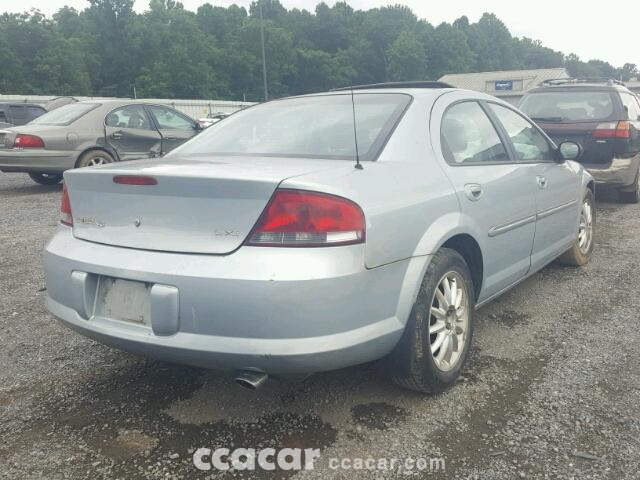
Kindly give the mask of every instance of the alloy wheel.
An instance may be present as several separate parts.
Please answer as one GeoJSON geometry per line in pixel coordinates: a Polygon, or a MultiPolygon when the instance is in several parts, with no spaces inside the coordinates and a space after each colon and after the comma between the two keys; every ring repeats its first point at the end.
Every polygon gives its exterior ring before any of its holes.
{"type": "Polygon", "coordinates": [[[587,199],[583,203],[581,212],[578,235],[578,245],[581,253],[585,255],[589,252],[593,237],[593,208],[591,203],[587,199]]]}
{"type": "Polygon", "coordinates": [[[462,357],[469,325],[469,297],[465,280],[456,272],[452,271],[445,274],[440,281],[435,291],[431,304],[429,334],[431,351],[436,367],[442,371],[448,371],[456,367],[462,357]]]}
{"type": "Polygon", "coordinates": [[[102,165],[106,164],[111,163],[111,160],[106,157],[102,156],[96,156],[94,157],[93,157],[88,161],[87,166],[93,166],[102,165]]]}

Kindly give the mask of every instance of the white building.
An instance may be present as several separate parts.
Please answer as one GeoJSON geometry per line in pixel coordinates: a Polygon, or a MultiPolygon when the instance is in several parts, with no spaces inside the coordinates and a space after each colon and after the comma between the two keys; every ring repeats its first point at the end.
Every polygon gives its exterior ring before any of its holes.
{"type": "Polygon", "coordinates": [[[517,104],[526,91],[536,87],[545,80],[571,78],[569,74],[565,68],[552,68],[548,69],[520,70],[454,74],[443,75],[439,80],[456,87],[483,92],[500,98],[513,104],[517,104]]]}

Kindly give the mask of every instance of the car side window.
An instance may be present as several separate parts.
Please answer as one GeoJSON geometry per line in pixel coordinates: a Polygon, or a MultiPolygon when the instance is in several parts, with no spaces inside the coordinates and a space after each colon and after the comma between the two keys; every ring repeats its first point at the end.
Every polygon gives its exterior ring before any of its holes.
{"type": "Polygon", "coordinates": [[[169,108],[158,106],[150,106],[148,107],[155,119],[160,129],[179,130],[194,130],[194,123],[188,119],[169,108]]]}
{"type": "Polygon", "coordinates": [[[105,119],[105,124],[110,127],[152,130],[149,120],[142,106],[138,105],[129,105],[116,109],[108,114],[105,119]]]}
{"type": "Polygon", "coordinates": [[[638,106],[638,103],[635,97],[629,94],[621,93],[621,97],[623,102],[624,107],[628,115],[628,119],[631,121],[637,121],[640,117],[640,110],[638,106]]]}
{"type": "Polygon", "coordinates": [[[38,117],[46,113],[46,110],[40,107],[35,107],[29,106],[31,107],[27,107],[28,117],[29,119],[33,119],[38,117]]]}
{"type": "Polygon", "coordinates": [[[441,130],[441,141],[443,154],[447,162],[453,165],[499,162],[510,162],[508,153],[491,121],[477,101],[465,101],[454,105],[447,110],[443,116],[441,130]]]}
{"type": "Polygon", "coordinates": [[[21,121],[25,119],[26,117],[26,111],[24,106],[14,105],[10,105],[9,110],[11,116],[14,121],[21,121]]]}
{"type": "Polygon", "coordinates": [[[522,116],[514,111],[506,107],[492,103],[488,104],[503,126],[513,145],[518,161],[554,161],[554,151],[552,146],[544,136],[535,126],[522,116]]]}

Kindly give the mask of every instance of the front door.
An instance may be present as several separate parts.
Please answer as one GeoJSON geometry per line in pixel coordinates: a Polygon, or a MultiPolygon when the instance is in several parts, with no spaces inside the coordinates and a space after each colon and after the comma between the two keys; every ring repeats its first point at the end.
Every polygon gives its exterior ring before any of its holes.
{"type": "Polygon", "coordinates": [[[463,216],[473,225],[477,232],[476,238],[483,252],[484,283],[479,303],[496,294],[526,276],[530,269],[530,256],[535,233],[535,184],[532,166],[519,164],[514,161],[507,147],[486,112],[478,101],[462,101],[449,106],[442,118],[440,143],[444,157],[449,166],[447,172],[457,192],[463,216]]]}
{"type": "Polygon", "coordinates": [[[489,107],[499,120],[509,138],[515,155],[518,161],[533,167],[535,181],[537,225],[531,260],[533,269],[539,269],[568,249],[577,238],[579,213],[581,206],[581,182],[576,172],[577,166],[570,162],[559,162],[555,160],[555,148],[537,127],[516,111],[498,104],[489,103],[489,107]]]}
{"type": "Polygon", "coordinates": [[[105,117],[105,134],[107,143],[116,151],[120,160],[129,160],[155,157],[160,155],[161,149],[161,134],[155,129],[142,105],[127,105],[114,110],[105,117]]]}
{"type": "Polygon", "coordinates": [[[153,118],[162,137],[162,154],[169,152],[195,135],[199,130],[198,125],[193,121],[187,117],[172,109],[167,107],[154,105],[149,105],[147,107],[153,118]]]}

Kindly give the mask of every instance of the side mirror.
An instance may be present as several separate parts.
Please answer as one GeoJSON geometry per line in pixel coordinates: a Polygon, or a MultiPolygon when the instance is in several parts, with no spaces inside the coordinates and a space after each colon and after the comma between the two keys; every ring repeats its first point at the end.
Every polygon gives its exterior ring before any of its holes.
{"type": "Polygon", "coordinates": [[[199,122],[195,122],[194,125],[194,130],[198,132],[204,130],[204,128],[199,122]]]}
{"type": "Polygon", "coordinates": [[[566,141],[561,144],[558,148],[558,156],[560,161],[569,160],[577,160],[582,154],[582,148],[579,144],[570,141],[566,141]]]}

